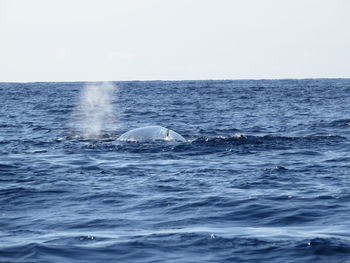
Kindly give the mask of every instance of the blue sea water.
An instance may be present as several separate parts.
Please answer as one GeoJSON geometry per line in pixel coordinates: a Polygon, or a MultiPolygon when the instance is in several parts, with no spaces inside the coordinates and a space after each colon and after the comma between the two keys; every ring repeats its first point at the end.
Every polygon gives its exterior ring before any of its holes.
{"type": "Polygon", "coordinates": [[[103,124],[100,138],[83,138],[75,112],[87,83],[0,83],[0,262],[350,262],[350,79],[307,79],[302,80],[170,81],[149,81],[113,82],[118,90],[111,94],[110,103],[116,126],[112,130],[108,123],[103,124]],[[186,137],[187,142],[121,142],[115,139],[127,130],[148,125],[163,125],[186,137]]]}

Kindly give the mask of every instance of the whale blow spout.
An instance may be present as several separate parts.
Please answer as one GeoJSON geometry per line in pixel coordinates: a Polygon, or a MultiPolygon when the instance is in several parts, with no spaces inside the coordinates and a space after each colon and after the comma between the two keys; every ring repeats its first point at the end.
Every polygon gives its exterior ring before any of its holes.
{"type": "Polygon", "coordinates": [[[118,139],[118,140],[123,141],[150,141],[154,140],[175,141],[184,142],[186,141],[184,137],[174,131],[164,127],[160,126],[145,126],[147,127],[143,127],[131,130],[121,135],[118,139]]]}

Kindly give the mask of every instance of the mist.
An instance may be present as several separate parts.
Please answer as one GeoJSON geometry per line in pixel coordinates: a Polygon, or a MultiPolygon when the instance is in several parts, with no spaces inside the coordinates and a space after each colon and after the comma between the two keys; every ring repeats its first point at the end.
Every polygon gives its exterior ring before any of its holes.
{"type": "Polygon", "coordinates": [[[112,102],[113,95],[117,94],[117,87],[111,83],[105,82],[101,83],[89,84],[84,86],[80,94],[78,105],[76,107],[74,113],[74,125],[79,135],[87,139],[100,138],[105,133],[109,133],[115,131],[117,127],[117,121],[112,102]]]}

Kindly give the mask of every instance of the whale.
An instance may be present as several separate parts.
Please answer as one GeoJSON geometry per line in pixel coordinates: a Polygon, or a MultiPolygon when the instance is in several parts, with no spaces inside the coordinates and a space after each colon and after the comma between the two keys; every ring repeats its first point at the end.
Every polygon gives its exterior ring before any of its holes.
{"type": "Polygon", "coordinates": [[[136,142],[153,141],[158,140],[169,141],[186,142],[186,139],[182,136],[176,132],[167,128],[160,126],[145,126],[147,127],[136,128],[122,134],[118,139],[120,141],[132,141],[136,142]]]}

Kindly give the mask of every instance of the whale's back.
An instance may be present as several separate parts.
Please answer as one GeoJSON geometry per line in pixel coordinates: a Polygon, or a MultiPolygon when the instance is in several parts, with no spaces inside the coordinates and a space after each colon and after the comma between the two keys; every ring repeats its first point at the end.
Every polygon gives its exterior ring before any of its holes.
{"type": "Polygon", "coordinates": [[[124,141],[142,141],[155,140],[176,141],[184,142],[186,141],[184,137],[177,133],[176,132],[164,127],[160,126],[147,126],[145,127],[137,128],[129,131],[123,134],[119,137],[119,140],[124,141]]]}

